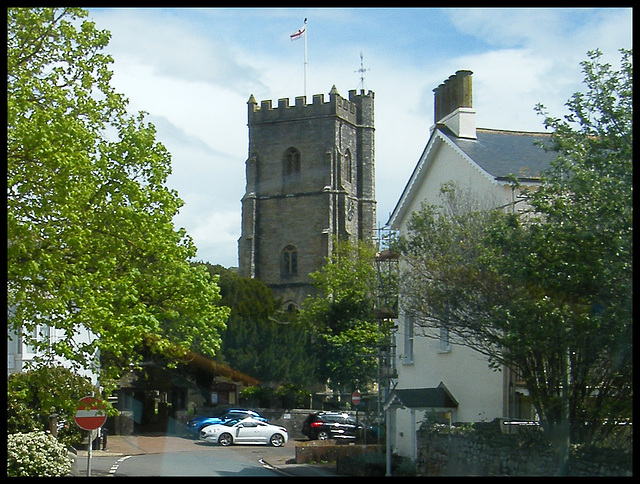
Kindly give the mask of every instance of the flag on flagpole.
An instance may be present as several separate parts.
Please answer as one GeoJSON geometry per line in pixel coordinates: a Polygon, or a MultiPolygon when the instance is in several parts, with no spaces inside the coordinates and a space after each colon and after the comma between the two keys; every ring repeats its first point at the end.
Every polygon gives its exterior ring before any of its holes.
{"type": "Polygon", "coordinates": [[[306,30],[307,19],[305,18],[304,24],[303,27],[294,33],[290,35],[290,37],[292,41],[297,40],[303,36],[305,34],[306,30]]]}

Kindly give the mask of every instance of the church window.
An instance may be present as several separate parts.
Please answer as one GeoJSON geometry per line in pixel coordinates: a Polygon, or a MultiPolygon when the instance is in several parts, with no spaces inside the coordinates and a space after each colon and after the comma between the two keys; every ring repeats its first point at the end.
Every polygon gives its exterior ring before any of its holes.
{"type": "Polygon", "coordinates": [[[296,275],[298,271],[298,263],[297,250],[292,246],[288,246],[283,250],[282,259],[282,274],[288,276],[292,275],[296,275]]]}
{"type": "Polygon", "coordinates": [[[352,157],[351,153],[349,149],[347,149],[345,155],[345,162],[346,180],[351,183],[352,181],[353,176],[352,157]]]}
{"type": "Polygon", "coordinates": [[[298,312],[298,308],[295,302],[289,301],[283,305],[284,309],[284,310],[290,314],[294,314],[298,312]]]}
{"type": "Polygon", "coordinates": [[[289,147],[285,152],[284,157],[284,173],[285,177],[288,177],[296,175],[300,173],[301,165],[301,158],[300,151],[293,147],[289,147]]]}

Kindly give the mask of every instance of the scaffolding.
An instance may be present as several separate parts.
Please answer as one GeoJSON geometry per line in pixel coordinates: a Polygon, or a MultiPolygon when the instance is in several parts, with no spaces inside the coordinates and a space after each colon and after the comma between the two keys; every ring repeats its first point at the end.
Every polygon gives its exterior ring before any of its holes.
{"type": "Polygon", "coordinates": [[[383,411],[383,402],[387,401],[397,378],[397,372],[395,364],[395,355],[397,324],[399,301],[399,254],[394,248],[394,243],[397,237],[397,232],[385,227],[377,229],[377,243],[378,251],[375,257],[375,263],[377,275],[376,314],[378,325],[378,418],[384,418],[386,439],[386,475],[391,476],[391,433],[389,411],[383,411]]]}

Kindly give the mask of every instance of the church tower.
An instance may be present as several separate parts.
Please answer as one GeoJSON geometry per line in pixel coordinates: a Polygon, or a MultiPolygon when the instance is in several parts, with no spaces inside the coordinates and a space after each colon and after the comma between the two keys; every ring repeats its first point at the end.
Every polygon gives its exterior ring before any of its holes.
{"type": "Polygon", "coordinates": [[[281,297],[285,310],[299,307],[306,296],[316,294],[309,275],[321,268],[332,249],[334,239],[371,240],[375,237],[376,218],[374,150],[374,92],[349,91],[349,99],[342,98],[333,85],[327,103],[322,94],[314,95],[312,104],[307,104],[304,96],[296,97],[294,106],[289,106],[289,99],[279,99],[277,108],[269,101],[262,101],[259,106],[252,94],[248,102],[249,149],[246,164],[246,192],[242,199],[242,228],[238,243],[240,275],[259,279],[271,287],[276,297],[281,297]]]}

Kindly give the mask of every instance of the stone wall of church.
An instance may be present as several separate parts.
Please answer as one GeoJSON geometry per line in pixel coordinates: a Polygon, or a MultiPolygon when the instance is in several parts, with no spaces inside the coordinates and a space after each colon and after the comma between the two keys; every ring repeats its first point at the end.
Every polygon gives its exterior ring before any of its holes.
{"type": "Polygon", "coordinates": [[[359,239],[372,236],[375,230],[375,207],[373,115],[373,93],[356,95],[352,90],[348,100],[341,97],[334,88],[327,103],[322,95],[314,95],[312,104],[305,104],[305,97],[296,98],[295,105],[290,106],[288,99],[279,99],[277,108],[269,101],[262,101],[259,106],[252,95],[248,103],[249,137],[249,156],[247,160],[247,187],[242,202],[242,234],[238,242],[240,275],[257,278],[271,286],[276,294],[298,305],[313,289],[308,274],[320,269],[331,250],[334,237],[359,239]],[[296,252],[296,270],[292,273],[283,266],[283,251],[293,247],[296,252]],[[299,158],[298,171],[292,170],[288,155],[299,158]]]}

